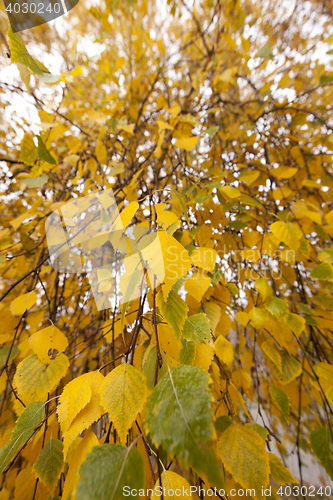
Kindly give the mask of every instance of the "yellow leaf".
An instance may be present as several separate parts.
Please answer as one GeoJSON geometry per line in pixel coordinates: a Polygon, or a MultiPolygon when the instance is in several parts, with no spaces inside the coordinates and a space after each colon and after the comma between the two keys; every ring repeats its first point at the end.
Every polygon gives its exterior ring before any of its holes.
{"type": "Polygon", "coordinates": [[[261,498],[262,487],[266,488],[269,482],[269,459],[268,454],[265,449],[265,445],[262,438],[254,431],[240,424],[233,423],[229,425],[220,437],[217,445],[219,454],[227,471],[231,473],[233,477],[243,488],[254,489],[256,498],[261,498]]]}
{"type": "Polygon", "coordinates": [[[29,339],[29,343],[31,347],[41,362],[46,366],[52,360],[60,353],[64,352],[68,345],[68,341],[65,335],[57,328],[53,325],[38,331],[31,335],[29,339]]]}
{"type": "Polygon", "coordinates": [[[192,151],[193,149],[196,145],[198,141],[198,137],[193,137],[195,136],[191,137],[185,137],[177,140],[175,144],[176,147],[184,149],[187,151],[192,151]]]}
{"type": "Polygon", "coordinates": [[[118,125],[118,130],[122,130],[130,134],[130,135],[134,135],[134,132],[135,124],[130,124],[128,125],[118,125]]]}
{"type": "Polygon", "coordinates": [[[66,458],[69,449],[76,437],[89,427],[101,417],[103,413],[103,409],[101,405],[100,392],[101,385],[104,381],[104,377],[100,372],[95,371],[90,383],[91,391],[91,398],[87,405],[82,408],[71,423],[68,429],[64,434],[64,457],[66,458]]]}
{"type": "MultiPolygon", "coordinates": [[[[175,500],[178,498],[192,498],[190,491],[190,485],[185,478],[174,472],[169,471],[165,470],[161,475],[162,488],[165,488],[166,494],[163,495],[164,500],[175,500]],[[174,494],[169,495],[169,491],[170,493],[174,492],[174,494]],[[186,493],[182,494],[184,490],[186,493]]],[[[161,498],[160,491],[160,484],[159,479],[157,479],[151,498],[152,499],[161,498]]]]}
{"type": "Polygon", "coordinates": [[[203,309],[207,316],[209,320],[211,328],[213,335],[219,322],[221,317],[221,310],[220,306],[213,302],[205,302],[203,305],[203,309]]]}
{"type": "Polygon", "coordinates": [[[135,201],[136,202],[131,202],[124,208],[120,214],[121,220],[124,228],[128,228],[127,227],[131,220],[133,218],[139,207],[139,204],[135,201]]]}
{"type": "Polygon", "coordinates": [[[273,295],[273,290],[266,279],[262,278],[259,278],[259,279],[255,281],[254,286],[259,292],[263,301],[264,302],[273,295]]]}
{"type": "Polygon", "coordinates": [[[20,397],[26,405],[27,405],[33,402],[42,402],[46,400],[48,393],[51,393],[58,385],[60,381],[65,375],[69,366],[69,359],[63,354],[58,355],[54,360],[52,360],[46,368],[39,360],[35,354],[27,357],[18,365],[14,378],[13,383],[17,390],[20,397]]]}
{"type": "Polygon", "coordinates": [[[224,194],[228,196],[227,197],[231,199],[235,199],[242,195],[241,194],[240,191],[236,188],[228,185],[220,187],[220,191],[224,194]]]}
{"type": "Polygon", "coordinates": [[[260,173],[258,170],[246,170],[242,171],[238,178],[249,186],[250,185],[259,177],[260,173]]]}
{"type": "Polygon", "coordinates": [[[126,444],[126,437],[129,429],[139,413],[142,410],[147,398],[147,391],[145,378],[141,371],[129,364],[123,363],[110,372],[105,378],[100,389],[101,399],[102,405],[105,411],[109,413],[110,420],[112,421],[122,444],[126,444]]]}
{"type": "Polygon", "coordinates": [[[218,358],[230,368],[231,368],[234,358],[234,352],[232,344],[224,337],[220,335],[215,342],[215,350],[218,357],[218,358]]]}
{"type": "Polygon", "coordinates": [[[69,468],[64,485],[63,489],[62,500],[75,500],[76,498],[75,493],[74,493],[80,479],[79,470],[81,464],[84,460],[93,447],[99,444],[98,440],[96,436],[92,430],[88,431],[76,449],[71,460],[69,468]]]}
{"type": "Polygon", "coordinates": [[[239,311],[236,316],[235,320],[239,323],[244,327],[246,327],[251,319],[249,315],[249,314],[246,313],[242,311],[239,311]]]}
{"type": "Polygon", "coordinates": [[[211,248],[199,247],[194,250],[191,255],[191,258],[194,265],[203,269],[207,271],[212,272],[214,268],[217,255],[217,251],[211,248]]]}
{"type": "Polygon", "coordinates": [[[165,132],[164,129],[161,133],[159,138],[157,144],[156,148],[154,152],[154,156],[158,158],[161,157],[162,153],[162,146],[164,139],[165,132]]]}
{"type": "Polygon", "coordinates": [[[196,351],[195,358],[193,364],[193,366],[200,366],[208,373],[211,364],[214,356],[215,351],[213,346],[211,345],[201,344],[197,344],[196,347],[196,351]]]}
{"type": "Polygon", "coordinates": [[[95,152],[98,162],[105,165],[106,163],[107,165],[107,152],[106,147],[103,142],[99,141],[98,140],[96,147],[95,152]]]}
{"type": "Polygon", "coordinates": [[[163,230],[167,231],[167,229],[178,221],[179,225],[180,224],[180,220],[178,219],[177,215],[170,211],[165,210],[157,213],[157,221],[159,225],[163,230]]]}
{"type": "Polygon", "coordinates": [[[209,277],[203,272],[199,270],[194,270],[193,275],[187,280],[185,284],[185,288],[191,296],[195,298],[197,302],[200,302],[203,296],[207,290],[210,285],[211,281],[209,277]]]}
{"type": "Polygon", "coordinates": [[[157,122],[159,129],[163,131],[164,130],[172,130],[175,128],[166,122],[162,120],[157,120],[157,122]]]}
{"type": "Polygon", "coordinates": [[[15,299],[11,302],[10,307],[11,313],[15,316],[22,315],[26,310],[31,308],[36,302],[37,300],[37,296],[34,291],[31,291],[31,292],[21,295],[15,299]]]}
{"type": "Polygon", "coordinates": [[[244,248],[240,253],[240,255],[242,258],[251,262],[255,262],[255,263],[259,260],[260,256],[260,252],[258,249],[254,249],[244,248]]]}
{"type": "Polygon", "coordinates": [[[57,413],[62,432],[64,432],[68,430],[72,422],[76,416],[89,402],[92,396],[91,385],[93,379],[97,376],[98,372],[97,371],[86,373],[74,379],[66,385],[59,399],[59,403],[57,409],[57,413]]]}

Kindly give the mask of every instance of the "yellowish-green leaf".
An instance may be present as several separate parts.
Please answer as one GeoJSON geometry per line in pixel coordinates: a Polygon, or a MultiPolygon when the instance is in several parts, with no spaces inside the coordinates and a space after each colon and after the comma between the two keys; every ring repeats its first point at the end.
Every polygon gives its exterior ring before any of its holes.
{"type": "Polygon", "coordinates": [[[241,172],[238,178],[243,182],[249,186],[259,177],[260,173],[258,170],[245,170],[241,172]]]}
{"type": "Polygon", "coordinates": [[[23,138],[21,144],[21,152],[20,157],[21,161],[22,161],[29,165],[33,165],[38,157],[38,156],[37,148],[34,142],[32,134],[26,133],[23,138]]]}
{"type": "Polygon", "coordinates": [[[284,485],[288,483],[292,483],[294,484],[300,482],[294,478],[287,468],[282,464],[280,458],[274,454],[270,452],[269,457],[270,472],[273,479],[278,485],[284,485]]]}
{"type": "Polygon", "coordinates": [[[259,330],[264,326],[269,319],[269,315],[268,312],[263,309],[262,309],[255,307],[249,312],[249,317],[254,327],[259,330]]]}
{"type": "Polygon", "coordinates": [[[147,393],[145,377],[137,368],[127,363],[123,363],[110,372],[105,378],[101,386],[101,402],[104,409],[109,415],[119,436],[121,443],[125,444],[128,431],[139,413],[142,410],[147,398],[147,393]]]}
{"type": "Polygon", "coordinates": [[[139,207],[139,204],[136,202],[130,202],[122,211],[120,215],[123,225],[124,228],[128,228],[127,227],[131,220],[133,218],[139,207]]]}
{"type": "Polygon", "coordinates": [[[331,434],[330,429],[326,426],[317,429],[311,432],[309,439],[311,447],[317,458],[328,474],[333,481],[333,447],[331,434]]]}
{"type": "Polygon", "coordinates": [[[191,258],[194,265],[203,269],[207,271],[212,272],[214,268],[217,255],[217,251],[212,248],[199,247],[194,250],[191,255],[191,258]]]}
{"type": "Polygon", "coordinates": [[[94,376],[92,377],[90,385],[91,387],[91,399],[79,412],[72,421],[67,431],[64,432],[64,456],[66,457],[69,449],[76,437],[89,427],[101,417],[103,413],[103,409],[101,405],[100,394],[100,388],[104,378],[100,372],[96,371],[94,376]]]}
{"type": "Polygon", "coordinates": [[[235,199],[241,196],[241,192],[236,188],[232,186],[226,185],[227,186],[222,186],[220,189],[221,192],[231,199],[235,199]]]}
{"type": "Polygon", "coordinates": [[[323,263],[318,265],[313,269],[311,273],[311,277],[315,279],[329,281],[333,281],[333,266],[331,262],[325,262],[323,263]]]}
{"type": "Polygon", "coordinates": [[[218,452],[227,471],[231,473],[236,481],[244,488],[255,489],[255,498],[261,498],[261,489],[269,484],[269,458],[262,438],[254,431],[240,424],[234,423],[227,427],[220,437],[218,443],[218,452]]]}
{"type": "Polygon", "coordinates": [[[259,279],[255,281],[254,286],[259,292],[263,301],[264,302],[273,295],[273,290],[266,279],[262,278],[259,278],[259,279]]]}
{"type": "Polygon", "coordinates": [[[286,351],[281,355],[282,368],[282,372],[279,373],[279,377],[281,382],[286,384],[291,382],[295,379],[301,374],[302,370],[302,366],[300,362],[296,358],[292,356],[286,351]]]}
{"type": "Polygon", "coordinates": [[[275,402],[278,406],[282,412],[287,421],[289,422],[290,401],[289,398],[285,392],[281,389],[271,385],[269,387],[269,392],[275,402]]]}
{"type": "Polygon", "coordinates": [[[45,484],[50,491],[53,497],[64,463],[63,456],[63,445],[61,441],[51,438],[44,446],[34,463],[33,470],[37,478],[45,484]]]}

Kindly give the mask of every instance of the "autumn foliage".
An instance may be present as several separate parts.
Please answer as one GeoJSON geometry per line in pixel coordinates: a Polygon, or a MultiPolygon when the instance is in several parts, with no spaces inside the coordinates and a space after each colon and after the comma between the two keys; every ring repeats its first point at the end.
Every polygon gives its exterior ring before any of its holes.
{"type": "Polygon", "coordinates": [[[332,92],[333,14],[330,2],[288,2],[252,0],[103,0],[81,3],[59,21],[17,34],[10,31],[3,6],[0,19],[2,69],[0,104],[3,118],[0,124],[0,272],[0,500],[122,500],[124,486],[143,491],[146,499],[159,496],[145,491],[161,485],[173,489],[200,485],[216,499],[235,489],[254,489],[257,500],[265,497],[262,488],[272,486],[271,497],[278,499],[285,485],[294,485],[294,495],[311,482],[303,460],[311,454],[333,480],[333,297],[333,149],[332,92]],[[73,261],[78,267],[85,248],[102,249],[102,257],[92,261],[96,277],[94,294],[89,267],[66,269],[66,260],[54,263],[46,232],[47,218],[58,210],[68,227],[76,228],[90,195],[104,192],[102,206],[86,239],[75,239],[79,250],[73,261]],[[287,468],[291,449],[297,457],[299,469],[296,479],[287,468]],[[110,215],[107,195],[113,192],[120,225],[110,215]],[[133,235],[156,243],[132,250],[133,235]],[[120,271],[124,251],[139,260],[120,271]],[[106,268],[104,257],[117,265],[115,274],[106,268]],[[28,107],[22,119],[19,109],[23,101],[28,107]],[[72,200],[81,200],[80,211],[72,200]]]}

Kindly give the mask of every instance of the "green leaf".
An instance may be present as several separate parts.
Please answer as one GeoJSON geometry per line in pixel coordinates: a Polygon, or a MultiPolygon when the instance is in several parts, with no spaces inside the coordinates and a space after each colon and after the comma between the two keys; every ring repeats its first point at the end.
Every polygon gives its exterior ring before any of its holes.
{"type": "Polygon", "coordinates": [[[37,135],[38,143],[38,154],[39,158],[45,161],[50,164],[55,165],[57,164],[56,160],[53,157],[45,145],[42,139],[39,135],[37,135]]]}
{"type": "Polygon", "coordinates": [[[16,357],[19,352],[19,351],[18,347],[14,344],[12,347],[12,350],[10,345],[6,346],[1,349],[0,350],[0,369],[5,365],[8,355],[9,351],[11,350],[10,356],[8,362],[9,363],[16,357]]]}
{"type": "Polygon", "coordinates": [[[333,446],[332,439],[330,431],[328,427],[323,427],[315,430],[310,434],[309,439],[312,449],[315,455],[330,477],[333,481],[333,446]]]}
{"type": "Polygon", "coordinates": [[[186,341],[185,339],[181,339],[182,344],[183,346],[181,352],[180,350],[179,358],[179,362],[184,365],[192,365],[195,358],[196,348],[196,344],[192,341],[186,341]]]}
{"type": "Polygon", "coordinates": [[[201,344],[206,344],[212,339],[209,321],[205,313],[198,313],[200,314],[193,315],[186,319],[182,335],[186,339],[193,342],[201,344]]]}
{"type": "Polygon", "coordinates": [[[260,435],[264,442],[265,443],[267,439],[268,433],[267,429],[263,427],[256,423],[249,423],[245,424],[246,427],[253,430],[254,431],[258,434],[260,435]]]}
{"type": "Polygon", "coordinates": [[[19,230],[20,238],[22,244],[25,250],[30,251],[34,250],[36,247],[36,243],[28,234],[21,230],[19,230]]]}
{"type": "Polygon", "coordinates": [[[289,421],[290,402],[289,398],[285,392],[281,389],[270,385],[269,388],[269,392],[275,402],[276,403],[286,419],[289,423],[289,421]]]}
{"type": "Polygon", "coordinates": [[[333,281],[333,268],[331,263],[330,262],[326,262],[316,266],[312,271],[310,275],[312,278],[316,279],[329,281],[333,281]]]}
{"type": "Polygon", "coordinates": [[[273,54],[272,50],[272,46],[268,43],[260,49],[259,50],[254,57],[257,58],[259,57],[266,58],[270,59],[274,57],[273,54]]]}
{"type": "Polygon", "coordinates": [[[231,473],[236,481],[244,488],[255,489],[255,497],[261,497],[261,489],[269,484],[269,461],[264,442],[261,436],[256,432],[246,426],[234,423],[227,427],[220,437],[218,443],[218,452],[227,471],[231,473]]]}
{"type": "Polygon", "coordinates": [[[216,127],[212,127],[207,129],[203,129],[202,132],[208,134],[211,138],[215,137],[213,136],[218,132],[219,128],[217,125],[216,127]]]}
{"type": "Polygon", "coordinates": [[[21,179],[20,180],[29,187],[34,188],[38,188],[42,186],[47,183],[48,179],[48,175],[42,175],[44,176],[33,177],[29,177],[21,179]]]}
{"type": "Polygon", "coordinates": [[[202,368],[182,365],[169,371],[161,380],[155,388],[148,400],[145,416],[145,425],[152,441],[155,446],[162,446],[172,456],[176,455],[184,466],[190,466],[196,470],[198,474],[204,473],[212,484],[218,486],[223,484],[220,468],[217,462],[215,451],[212,445],[216,437],[216,433],[213,423],[214,416],[211,401],[212,396],[209,387],[209,376],[202,368]]]}
{"type": "Polygon", "coordinates": [[[288,483],[298,483],[298,480],[294,478],[290,472],[281,462],[280,458],[270,452],[269,456],[270,472],[273,479],[278,485],[284,485],[288,483]]]}
{"type": "Polygon", "coordinates": [[[320,86],[322,86],[326,84],[331,83],[333,80],[333,76],[326,75],[322,75],[320,78],[319,83],[320,86]]]}
{"type": "Polygon", "coordinates": [[[10,442],[5,445],[0,451],[0,473],[2,473],[7,466],[14,458],[20,449],[30,438],[33,434],[36,428],[43,420],[45,414],[44,405],[39,402],[35,402],[26,407],[18,419],[11,438],[10,442]]]}
{"type": "Polygon", "coordinates": [[[135,489],[139,490],[144,488],[145,482],[143,458],[136,447],[127,448],[118,444],[105,444],[101,446],[95,446],[81,465],[79,471],[80,479],[76,493],[77,500],[124,500],[123,489],[126,485],[130,490],[135,489]]]}
{"type": "Polygon", "coordinates": [[[294,332],[297,337],[299,337],[302,332],[304,331],[306,324],[305,318],[293,313],[289,313],[284,320],[289,328],[294,332]]]}
{"type": "Polygon", "coordinates": [[[178,294],[172,289],[169,294],[165,302],[161,291],[157,297],[157,304],[159,308],[161,313],[165,319],[172,328],[174,332],[177,339],[180,339],[183,327],[188,314],[188,307],[178,294]]]}
{"type": "Polygon", "coordinates": [[[232,424],[233,421],[232,420],[229,416],[225,415],[218,417],[215,422],[215,427],[217,431],[221,433],[225,431],[228,426],[232,424]]]}
{"type": "Polygon", "coordinates": [[[49,489],[53,496],[54,492],[62,470],[64,464],[63,449],[63,443],[56,439],[51,438],[42,449],[33,466],[33,470],[37,478],[39,478],[44,485],[49,489]]]}

